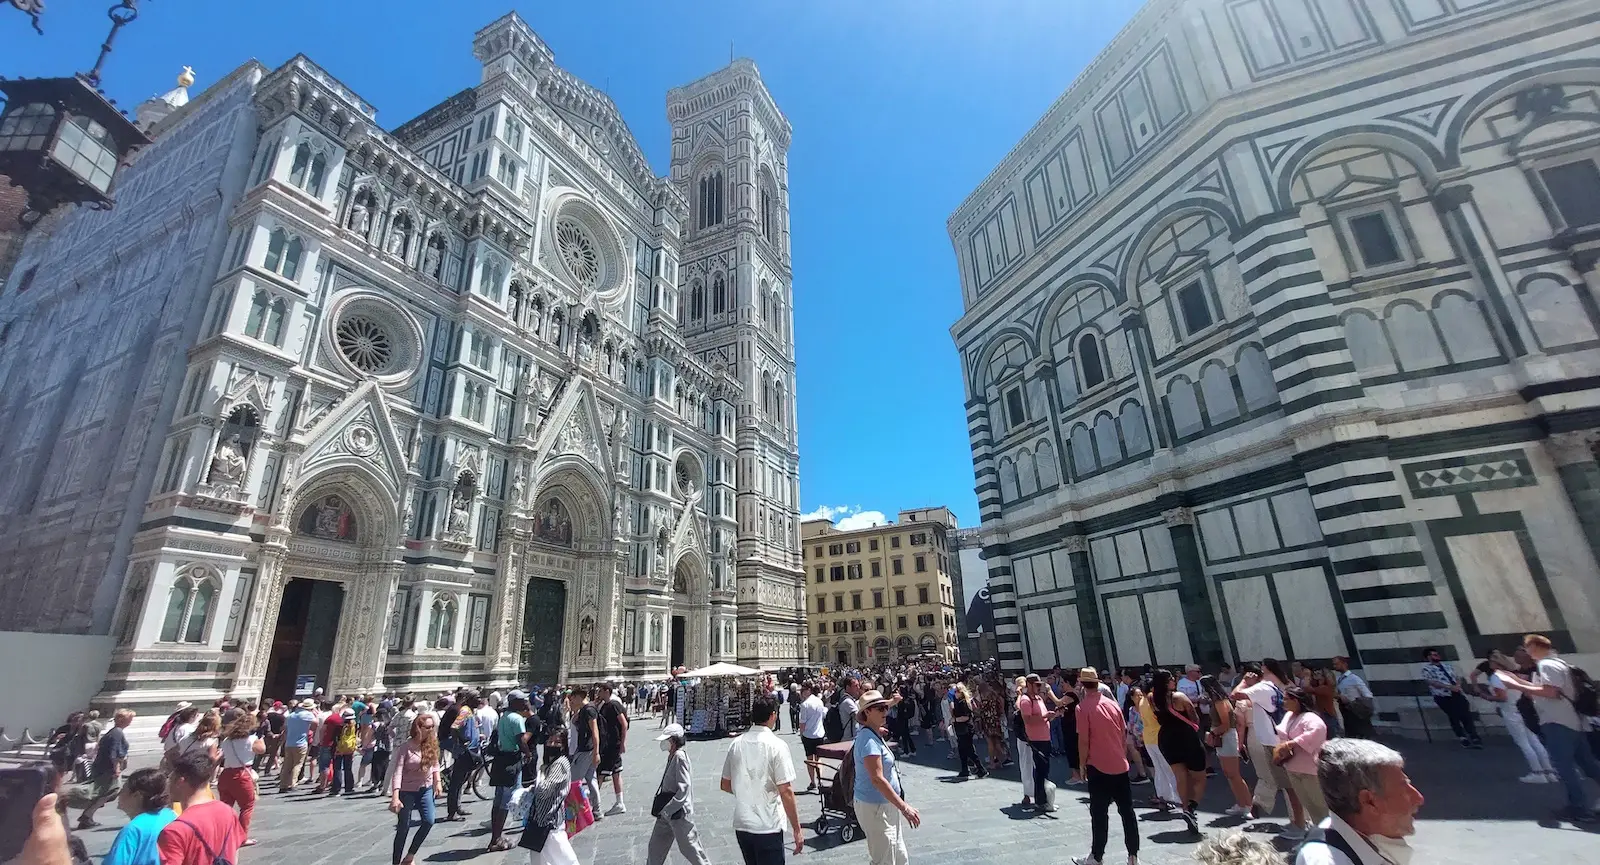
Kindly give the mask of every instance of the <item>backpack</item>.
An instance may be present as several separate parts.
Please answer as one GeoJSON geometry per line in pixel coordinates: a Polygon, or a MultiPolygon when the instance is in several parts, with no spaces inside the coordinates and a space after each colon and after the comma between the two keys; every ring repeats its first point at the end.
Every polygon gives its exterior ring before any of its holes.
{"type": "Polygon", "coordinates": [[[840,709],[840,704],[836,703],[828,709],[825,715],[824,722],[825,737],[828,742],[833,743],[842,741],[844,733],[844,724],[840,709]]]}
{"type": "Polygon", "coordinates": [[[159,730],[158,737],[161,741],[165,741],[173,728],[177,725],[177,721],[178,717],[181,712],[174,712],[164,721],[159,730]]]}
{"type": "MultiPolygon", "coordinates": [[[[180,818],[173,821],[189,828],[199,843],[210,865],[234,865],[222,851],[213,851],[207,843],[199,829],[194,823],[185,821],[180,818]]],[[[232,839],[233,831],[231,825],[223,842],[224,849],[232,839]]],[[[208,864],[202,860],[202,865],[208,864]]]]}
{"type": "Polygon", "coordinates": [[[352,720],[343,724],[338,735],[335,745],[336,754],[352,754],[358,749],[359,741],[356,723],[352,720]]]}
{"type": "Polygon", "coordinates": [[[1557,659],[1568,671],[1573,694],[1568,700],[1580,716],[1592,717],[1600,714],[1600,692],[1595,681],[1586,671],[1563,660],[1557,659]]]}
{"type": "Polygon", "coordinates": [[[1271,708],[1266,710],[1269,717],[1275,725],[1281,721],[1286,712],[1283,701],[1283,691],[1281,687],[1273,684],[1273,695],[1271,708]]]}

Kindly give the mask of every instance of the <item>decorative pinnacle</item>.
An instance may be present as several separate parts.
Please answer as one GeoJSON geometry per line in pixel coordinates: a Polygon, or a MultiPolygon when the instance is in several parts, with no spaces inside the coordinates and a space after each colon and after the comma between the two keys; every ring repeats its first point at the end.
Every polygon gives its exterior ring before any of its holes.
{"type": "Polygon", "coordinates": [[[188,87],[194,84],[195,80],[194,70],[189,66],[186,65],[182,67],[182,71],[177,78],[177,84],[182,87],[188,87]]]}

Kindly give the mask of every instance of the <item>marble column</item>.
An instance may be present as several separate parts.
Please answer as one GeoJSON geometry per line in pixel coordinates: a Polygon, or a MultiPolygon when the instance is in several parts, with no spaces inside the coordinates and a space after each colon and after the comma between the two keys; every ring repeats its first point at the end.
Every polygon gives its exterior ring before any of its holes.
{"type": "Polygon", "coordinates": [[[1594,447],[1600,434],[1594,431],[1572,431],[1552,434],[1544,444],[1554,463],[1563,488],[1572,506],[1591,551],[1600,559],[1600,463],[1597,463],[1594,447]]]}
{"type": "Polygon", "coordinates": [[[257,559],[258,569],[253,602],[250,613],[249,631],[241,641],[241,651],[232,691],[239,696],[260,696],[273,647],[273,642],[284,590],[287,580],[283,568],[287,548],[276,532],[269,530],[267,541],[260,546],[257,559]]]}
{"type": "Polygon", "coordinates": [[[1177,589],[1194,661],[1208,668],[1215,668],[1225,661],[1218,623],[1214,614],[1208,580],[1203,570],[1193,513],[1187,506],[1164,511],[1162,515],[1171,536],[1180,580],[1177,589]]]}
{"type": "Polygon", "coordinates": [[[1486,294],[1485,298],[1500,338],[1505,341],[1509,356],[1514,357],[1538,352],[1538,342],[1515,297],[1515,292],[1501,263],[1495,246],[1473,196],[1473,187],[1469,182],[1437,187],[1432,193],[1435,206],[1451,227],[1455,228],[1463,247],[1461,256],[1471,264],[1486,294]]]}
{"type": "Polygon", "coordinates": [[[490,624],[489,643],[493,648],[490,670],[494,680],[513,679],[517,676],[518,650],[526,583],[524,574],[527,533],[520,520],[513,517],[511,526],[506,529],[503,535],[504,552],[501,558],[501,572],[496,594],[496,608],[490,624]]]}
{"type": "Polygon", "coordinates": [[[1100,602],[1095,589],[1086,536],[1074,535],[1065,538],[1065,548],[1068,552],[1069,563],[1075,588],[1075,607],[1079,621],[1085,658],[1088,664],[1098,669],[1108,669],[1110,665],[1108,648],[1100,613],[1100,602]]]}

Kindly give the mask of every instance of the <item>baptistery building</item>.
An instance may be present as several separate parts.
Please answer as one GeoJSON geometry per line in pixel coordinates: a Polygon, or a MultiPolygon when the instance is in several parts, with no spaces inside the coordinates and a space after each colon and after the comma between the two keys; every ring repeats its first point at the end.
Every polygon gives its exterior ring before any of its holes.
{"type": "Polygon", "coordinates": [[[792,130],[750,61],[742,60],[665,95],[672,136],[669,176],[656,176],[611,100],[557,65],[551,49],[514,13],[479,31],[471,45],[482,79],[400,127],[380,127],[374,107],[304,55],[273,69],[248,63],[191,99],[183,88],[140,108],[153,140],[118,177],[115,210],[54,215],[33,231],[0,298],[0,629],[104,641],[98,703],[142,706],[230,693],[285,698],[299,692],[486,686],[658,676],[679,665],[796,663],[806,654],[800,559],[786,154],[792,130]]]}
{"type": "Polygon", "coordinates": [[[1548,633],[1565,652],[1600,652],[1600,464],[1600,7],[1589,0],[1150,0],[949,219],[966,310],[951,330],[963,361],[984,558],[1001,661],[1011,667],[1201,665],[1274,657],[1320,666],[1342,654],[1372,682],[1386,723],[1413,723],[1422,649],[1436,645],[1463,675],[1493,648],[1513,648],[1525,632],[1548,633]]]}

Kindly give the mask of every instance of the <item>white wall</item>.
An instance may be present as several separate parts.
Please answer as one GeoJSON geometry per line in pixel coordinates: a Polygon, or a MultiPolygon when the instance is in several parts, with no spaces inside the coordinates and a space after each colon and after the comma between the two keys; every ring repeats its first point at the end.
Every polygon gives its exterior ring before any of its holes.
{"type": "Polygon", "coordinates": [[[37,739],[64,721],[71,711],[85,708],[104,682],[114,644],[112,637],[0,631],[0,693],[9,697],[0,701],[0,722],[9,737],[17,737],[26,725],[37,739]]]}

